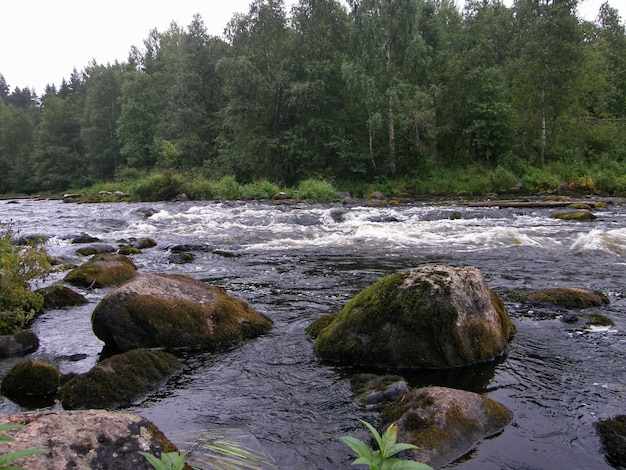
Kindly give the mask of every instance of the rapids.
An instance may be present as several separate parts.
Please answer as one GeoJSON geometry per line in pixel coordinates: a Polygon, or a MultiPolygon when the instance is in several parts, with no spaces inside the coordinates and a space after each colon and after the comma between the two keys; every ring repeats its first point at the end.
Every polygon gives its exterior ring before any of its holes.
{"type": "MultiPolygon", "coordinates": [[[[453,201],[432,201],[380,208],[326,204],[275,205],[261,202],[128,203],[80,205],[51,201],[20,200],[0,202],[0,221],[9,221],[23,234],[44,234],[50,237],[46,247],[49,253],[82,262],[69,240],[84,232],[113,245],[117,240],[152,236],[159,245],[133,257],[139,272],[182,273],[217,285],[274,319],[273,332],[227,351],[187,355],[184,370],[157,392],[134,403],[129,409],[148,418],[180,446],[202,431],[236,432],[239,437],[263,448],[280,469],[348,469],[354,456],[336,437],[348,434],[367,439],[357,417],[377,424],[378,414],[355,405],[349,382],[353,369],[320,363],[314,356],[306,327],[321,315],[338,311],[353,295],[390,273],[430,262],[481,268],[489,286],[502,297],[518,329],[506,358],[469,369],[404,374],[412,385],[441,385],[481,392],[505,404],[514,414],[514,421],[500,434],[480,443],[475,451],[448,467],[458,469],[505,469],[608,468],[593,423],[599,419],[626,413],[626,355],[626,206],[615,204],[607,211],[597,211],[595,222],[570,222],[551,219],[549,209],[470,208],[453,201]],[[612,303],[596,310],[614,320],[615,327],[589,330],[562,321],[560,312],[541,316],[510,299],[513,292],[560,286],[583,287],[606,292],[612,303]],[[169,247],[188,244],[196,261],[182,265],[168,263],[169,247]]],[[[103,344],[91,332],[90,314],[107,289],[81,291],[91,302],[84,307],[48,311],[31,325],[42,345],[31,357],[57,364],[62,372],[85,372],[97,362],[103,344]]],[[[21,411],[16,404],[0,397],[0,413],[21,411]]],[[[0,375],[4,373],[23,357],[0,360],[0,375]]],[[[62,279],[63,273],[51,275],[47,283],[62,279]]]]}

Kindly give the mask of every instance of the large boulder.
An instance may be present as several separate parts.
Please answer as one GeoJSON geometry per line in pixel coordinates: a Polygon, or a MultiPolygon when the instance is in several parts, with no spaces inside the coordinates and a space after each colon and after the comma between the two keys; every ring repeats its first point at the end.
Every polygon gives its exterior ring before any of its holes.
{"type": "Polygon", "coordinates": [[[60,391],[62,404],[65,409],[105,408],[110,409],[130,404],[138,397],[154,390],[180,367],[179,361],[172,355],[162,351],[134,350],[105,359],[85,374],[77,375],[62,386],[60,391]]]}
{"type": "Polygon", "coordinates": [[[448,266],[430,265],[390,275],[363,291],[345,305],[335,321],[320,331],[315,344],[315,352],[321,359],[353,365],[383,368],[444,368],[470,365],[491,360],[504,354],[515,329],[500,298],[488,288],[480,271],[472,267],[459,268],[448,266]]]}
{"type": "Polygon", "coordinates": [[[242,341],[269,332],[273,322],[266,316],[258,312],[243,301],[229,296],[221,289],[186,276],[158,274],[147,274],[137,276],[104,297],[93,312],[92,323],[94,334],[107,344],[123,351],[141,347],[194,348],[213,348],[242,341]]]}
{"type": "Polygon", "coordinates": [[[132,260],[124,255],[109,253],[96,255],[87,262],[69,272],[65,277],[65,281],[73,285],[87,288],[94,287],[99,288],[117,285],[137,275],[136,268],[132,260]]]}
{"type": "Polygon", "coordinates": [[[413,390],[385,407],[382,414],[385,423],[395,422],[398,427],[398,441],[412,443],[420,449],[408,452],[411,458],[436,468],[447,464],[461,457],[471,450],[483,439],[499,433],[512,419],[512,413],[502,404],[480,394],[442,387],[428,387],[413,390]]]}
{"type": "Polygon", "coordinates": [[[0,416],[0,424],[16,424],[25,426],[19,429],[4,431],[13,441],[0,442],[0,454],[29,449],[41,449],[49,452],[24,458],[15,463],[30,470],[63,470],[67,469],[86,470],[122,469],[149,470],[153,468],[138,451],[147,452],[158,457],[164,452],[176,452],[176,448],[152,422],[136,414],[124,412],[111,412],[99,410],[88,410],[84,411],[62,412],[43,411],[0,416]]]}

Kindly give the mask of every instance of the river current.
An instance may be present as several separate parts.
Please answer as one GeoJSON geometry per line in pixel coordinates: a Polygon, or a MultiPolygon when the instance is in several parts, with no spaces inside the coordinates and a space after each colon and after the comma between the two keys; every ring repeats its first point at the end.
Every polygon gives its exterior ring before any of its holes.
{"type": "MultiPolygon", "coordinates": [[[[501,434],[481,442],[473,452],[447,467],[457,469],[503,469],[608,468],[593,424],[600,419],[626,413],[626,205],[614,204],[588,223],[551,219],[551,209],[471,208],[453,201],[431,201],[381,208],[328,204],[278,205],[260,202],[224,202],[68,204],[52,200],[0,201],[0,222],[12,221],[21,234],[44,234],[50,237],[46,247],[49,253],[82,262],[70,240],[83,232],[114,245],[121,239],[152,237],[159,245],[132,257],[140,273],[179,273],[207,281],[244,300],[274,320],[273,332],[223,352],[194,354],[184,357],[184,370],[158,390],[127,408],[148,418],[181,447],[203,432],[222,432],[262,449],[276,469],[347,469],[355,456],[336,438],[348,434],[368,439],[357,417],[378,424],[379,414],[356,405],[348,380],[357,370],[320,363],[305,329],[320,316],[338,311],[351,297],[389,273],[431,263],[479,267],[491,288],[501,296],[518,330],[504,359],[469,369],[404,374],[413,386],[442,385],[480,392],[508,406],[515,418],[501,434]],[[536,312],[512,300],[512,293],[561,286],[582,287],[605,292],[611,305],[593,310],[612,319],[615,327],[584,330],[579,324],[562,321],[565,311],[536,312]],[[170,247],[183,244],[196,258],[189,264],[170,263],[170,247]]],[[[57,364],[62,372],[85,372],[96,363],[103,345],[91,332],[90,314],[109,289],[79,290],[91,301],[83,307],[48,311],[33,322],[32,329],[40,337],[41,347],[29,357],[57,364]]],[[[21,412],[20,406],[0,397],[0,413],[21,412]]],[[[23,357],[0,360],[0,375],[4,373],[23,357]]],[[[54,274],[46,282],[60,281],[64,274],[54,274]]]]}

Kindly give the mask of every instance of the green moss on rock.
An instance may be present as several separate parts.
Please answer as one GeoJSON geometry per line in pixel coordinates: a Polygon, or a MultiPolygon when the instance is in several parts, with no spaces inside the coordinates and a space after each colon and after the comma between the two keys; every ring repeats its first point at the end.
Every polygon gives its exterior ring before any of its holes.
{"type": "Polygon", "coordinates": [[[315,344],[315,351],[322,359],[361,366],[404,368],[437,368],[462,366],[491,360],[503,353],[515,329],[500,299],[486,287],[481,276],[476,268],[460,268],[427,266],[415,270],[389,275],[360,293],[345,305],[335,320],[320,331],[315,344]]]}
{"type": "Polygon", "coordinates": [[[328,326],[338,318],[338,314],[327,314],[329,315],[324,315],[314,321],[307,329],[308,334],[315,338],[317,337],[322,330],[328,326]]]}
{"type": "Polygon", "coordinates": [[[95,287],[99,288],[117,285],[132,278],[137,274],[135,266],[131,259],[120,254],[101,254],[95,256],[87,262],[69,272],[65,278],[65,282],[82,287],[95,287]]]}
{"type": "Polygon", "coordinates": [[[516,298],[524,303],[537,304],[551,304],[573,309],[582,309],[607,305],[609,301],[608,297],[601,292],[591,290],[582,288],[573,288],[566,287],[562,288],[556,288],[544,289],[522,294],[518,294],[516,298]]]}
{"type": "Polygon", "coordinates": [[[626,467],[626,415],[621,415],[614,418],[600,421],[595,424],[595,426],[609,461],[612,465],[619,468],[626,467]]]}
{"type": "Polygon", "coordinates": [[[411,458],[435,467],[440,467],[455,460],[475,447],[479,441],[500,432],[512,419],[512,414],[504,405],[481,395],[469,392],[439,387],[428,387],[413,390],[399,399],[385,407],[382,413],[383,423],[395,422],[398,427],[398,441],[409,442],[419,447],[418,451],[411,451],[411,458]]]}
{"type": "Polygon", "coordinates": [[[122,354],[116,355],[104,360],[86,373],[74,377],[61,387],[61,399],[64,409],[78,409],[97,408],[110,409],[129,404],[138,397],[153,390],[180,367],[179,361],[172,355],[163,351],[135,350],[122,354]]]}
{"type": "Polygon", "coordinates": [[[551,218],[555,219],[571,221],[591,221],[596,219],[596,216],[591,212],[587,210],[578,210],[574,211],[562,211],[556,212],[551,215],[551,218]]]}
{"type": "Polygon", "coordinates": [[[13,399],[34,398],[43,398],[53,396],[56,394],[60,381],[60,374],[58,369],[54,366],[44,362],[31,360],[27,360],[17,364],[11,368],[2,381],[1,388],[3,394],[8,397],[13,399]]]}

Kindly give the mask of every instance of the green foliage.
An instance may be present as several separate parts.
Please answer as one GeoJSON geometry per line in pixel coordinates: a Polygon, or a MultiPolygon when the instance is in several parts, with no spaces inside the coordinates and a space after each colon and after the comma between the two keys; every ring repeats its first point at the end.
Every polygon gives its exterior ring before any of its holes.
{"type": "Polygon", "coordinates": [[[142,201],[151,201],[170,200],[180,193],[183,187],[184,179],[181,174],[168,170],[161,172],[153,173],[138,181],[136,186],[132,191],[135,198],[142,201]]]}
{"type": "Polygon", "coordinates": [[[353,463],[353,465],[366,465],[372,470],[433,470],[430,466],[418,462],[407,460],[401,460],[393,457],[399,453],[406,450],[415,450],[420,449],[416,446],[411,444],[397,443],[397,427],[394,422],[390,425],[382,436],[378,432],[369,422],[358,419],[370,432],[377,446],[378,450],[373,450],[365,443],[359,439],[348,436],[340,437],[339,440],[350,447],[359,457],[353,463]]]}
{"type": "Polygon", "coordinates": [[[317,179],[307,179],[300,182],[298,186],[298,194],[301,199],[323,200],[334,199],[338,197],[337,191],[330,182],[317,179]]]}
{"type": "Polygon", "coordinates": [[[260,180],[244,185],[242,189],[243,196],[255,199],[271,199],[280,192],[280,188],[277,185],[266,180],[260,180]]]}
{"type": "Polygon", "coordinates": [[[155,470],[182,470],[185,468],[186,460],[186,454],[177,452],[163,452],[160,459],[150,453],[139,451],[138,453],[144,457],[145,457],[155,470]]]}
{"type": "MultiPolygon", "coordinates": [[[[18,460],[25,458],[32,455],[43,454],[47,454],[48,450],[38,449],[24,449],[0,455],[0,470],[7,470],[11,469],[16,470],[25,470],[21,467],[10,465],[18,460]]],[[[25,428],[27,426],[16,424],[0,424],[0,442],[12,442],[14,439],[1,432],[12,430],[25,428]]]]}
{"type": "Polygon", "coordinates": [[[12,239],[14,233],[8,228],[0,233],[0,334],[14,334],[20,331],[35,315],[43,306],[43,296],[30,290],[30,284],[33,280],[43,278],[50,269],[50,265],[44,248],[36,245],[17,246],[13,244],[12,239]]]}

